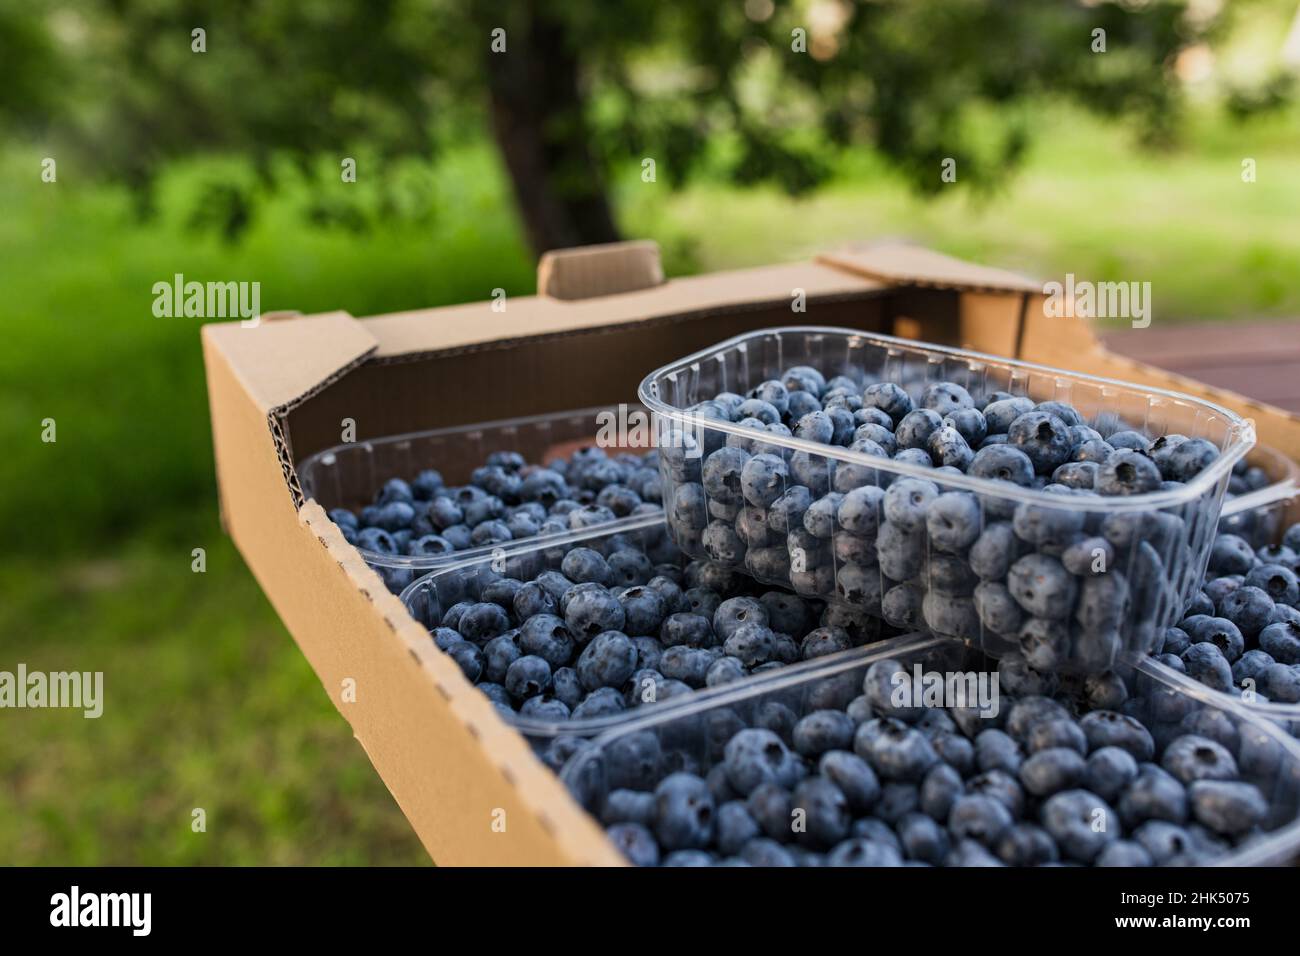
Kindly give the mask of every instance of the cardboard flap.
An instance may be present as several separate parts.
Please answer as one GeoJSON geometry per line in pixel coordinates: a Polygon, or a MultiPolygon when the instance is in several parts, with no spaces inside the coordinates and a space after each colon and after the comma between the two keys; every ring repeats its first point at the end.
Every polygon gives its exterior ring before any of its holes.
{"type": "MultiPolygon", "coordinates": [[[[796,292],[802,292],[808,301],[867,293],[886,288],[883,283],[824,265],[805,262],[674,279],[650,288],[592,299],[566,301],[545,296],[511,297],[497,310],[490,301],[456,306],[388,314],[360,320],[379,343],[378,358],[456,349],[485,343],[632,323],[663,317],[723,310],[733,312],[755,302],[793,301],[796,292]]],[[[792,313],[792,321],[807,317],[792,313]]]]}
{"type": "Polygon", "coordinates": [[[875,244],[853,244],[817,257],[816,261],[862,276],[897,285],[911,285],[953,289],[969,289],[1004,292],[1042,293],[1042,284],[1009,271],[970,263],[914,245],[892,242],[875,244]]]}
{"type": "Polygon", "coordinates": [[[293,404],[367,357],[377,346],[377,341],[364,326],[346,312],[338,311],[290,319],[262,322],[254,327],[244,327],[239,321],[206,325],[201,329],[204,341],[221,353],[247,392],[265,413],[293,404]]]}
{"type": "Polygon", "coordinates": [[[663,284],[664,277],[658,244],[652,241],[628,241],[545,252],[538,264],[537,294],[563,300],[585,299],[639,290],[663,284]]]}

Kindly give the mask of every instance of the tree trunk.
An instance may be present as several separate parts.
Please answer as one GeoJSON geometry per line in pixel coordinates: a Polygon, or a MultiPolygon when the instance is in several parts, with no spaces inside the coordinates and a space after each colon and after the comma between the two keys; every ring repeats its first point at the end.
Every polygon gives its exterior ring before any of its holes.
{"type": "Polygon", "coordinates": [[[544,3],[531,0],[522,4],[516,17],[507,17],[506,51],[486,53],[493,132],[511,178],[518,208],[533,249],[538,255],[550,249],[615,241],[620,238],[605,190],[604,179],[590,144],[577,56],[562,24],[542,9],[544,3]]]}

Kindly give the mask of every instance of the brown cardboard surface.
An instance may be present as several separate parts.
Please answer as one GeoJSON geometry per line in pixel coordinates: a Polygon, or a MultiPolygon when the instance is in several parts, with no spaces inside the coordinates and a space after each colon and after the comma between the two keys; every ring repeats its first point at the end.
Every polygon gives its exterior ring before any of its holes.
{"type": "Polygon", "coordinates": [[[249,367],[238,372],[233,362],[250,360],[247,350],[227,351],[231,337],[205,333],[204,341],[220,482],[226,507],[228,530],[258,580],[435,860],[448,864],[614,864],[620,862],[594,823],[576,806],[555,777],[534,758],[523,739],[507,726],[447,657],[440,654],[318,506],[308,502],[299,514],[285,491],[282,469],[260,398],[267,390],[245,388],[249,367]],[[344,701],[344,679],[355,681],[356,702],[344,701]],[[504,811],[505,832],[492,830],[497,811],[504,811]]]}
{"type": "Polygon", "coordinates": [[[919,246],[902,243],[879,243],[853,244],[818,256],[815,261],[893,285],[931,286],[948,289],[1032,293],[1042,293],[1043,284],[1006,270],[969,263],[919,246]]]}
{"type": "Polygon", "coordinates": [[[537,294],[563,300],[575,300],[635,291],[660,285],[664,280],[658,244],[650,241],[616,243],[552,251],[544,254],[538,263],[537,294]]]}
{"type": "Polygon", "coordinates": [[[495,311],[491,301],[434,309],[387,314],[362,320],[362,324],[378,343],[377,357],[382,358],[464,347],[487,342],[613,326],[646,320],[718,310],[733,310],[757,303],[785,303],[790,324],[806,323],[806,316],[789,311],[795,289],[803,289],[809,301],[884,291],[886,284],[852,275],[844,271],[808,262],[674,279],[662,285],[617,296],[602,296],[576,301],[563,301],[543,296],[508,297],[503,311],[495,311]]]}
{"type": "Polygon", "coordinates": [[[534,296],[511,299],[502,313],[483,303],[357,319],[338,313],[283,320],[247,330],[234,323],[203,328],[219,486],[226,526],[256,577],[434,859],[443,864],[613,864],[620,861],[597,827],[519,737],[435,647],[315,503],[294,495],[297,459],[338,442],[341,418],[355,419],[358,440],[434,427],[635,400],[635,386],[651,368],[741,332],[776,325],[827,325],[912,333],[917,337],[1202,395],[1255,417],[1264,441],[1300,457],[1300,418],[1108,354],[1083,322],[1043,317],[1040,287],[1011,275],[925,252],[878,251],[680,280],[632,292],[573,301],[534,296]],[[807,312],[790,311],[795,288],[807,295],[807,312]],[[342,699],[346,678],[356,681],[356,702],[342,699]],[[497,809],[505,812],[505,833],[491,827],[497,809]]]}

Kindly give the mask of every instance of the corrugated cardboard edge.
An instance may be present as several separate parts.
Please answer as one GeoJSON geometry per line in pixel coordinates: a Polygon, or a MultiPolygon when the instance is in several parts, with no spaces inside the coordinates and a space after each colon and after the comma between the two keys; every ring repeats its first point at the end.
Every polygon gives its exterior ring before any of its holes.
{"type": "MultiPolygon", "coordinates": [[[[487,700],[469,684],[452,661],[440,653],[314,501],[298,508],[285,491],[281,452],[268,426],[274,410],[263,407],[273,394],[267,390],[250,391],[229,350],[248,358],[247,342],[231,336],[253,330],[225,331],[209,326],[202,336],[211,402],[219,481],[226,497],[228,530],[258,581],[434,859],[449,865],[619,865],[623,862],[597,825],[577,806],[555,776],[536,759],[521,736],[503,722],[487,700]],[[355,701],[344,698],[345,680],[355,688],[355,701]],[[330,579],[340,573],[348,580],[342,588],[330,579]]],[[[337,369],[303,391],[285,385],[276,397],[298,393],[276,408],[291,405],[337,374],[337,369]]],[[[334,365],[340,350],[321,349],[314,361],[321,369],[334,365]]]]}
{"type": "Polygon", "coordinates": [[[994,292],[1042,293],[1042,283],[1009,271],[967,262],[915,245],[896,242],[851,244],[817,256],[814,261],[892,285],[906,285],[958,290],[974,290],[994,292]]]}
{"type": "MultiPolygon", "coordinates": [[[[479,349],[550,334],[573,334],[653,321],[681,321],[698,315],[732,312],[783,302],[793,304],[800,293],[808,303],[886,293],[889,285],[825,265],[803,262],[674,279],[656,287],[610,297],[565,302],[543,296],[515,296],[495,308],[491,301],[366,317],[359,321],[378,343],[377,359],[416,357],[432,353],[451,354],[459,349],[479,349]]],[[[791,325],[807,317],[791,310],[791,325]]]]}
{"type": "Polygon", "coordinates": [[[576,300],[620,294],[661,285],[665,281],[658,244],[652,241],[631,241],[558,250],[545,253],[539,263],[537,277],[537,294],[563,300],[576,300]]]}

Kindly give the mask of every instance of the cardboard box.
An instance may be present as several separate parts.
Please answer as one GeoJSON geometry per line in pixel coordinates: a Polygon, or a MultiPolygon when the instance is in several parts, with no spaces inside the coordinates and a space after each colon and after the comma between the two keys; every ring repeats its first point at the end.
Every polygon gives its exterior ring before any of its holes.
{"type": "MultiPolygon", "coordinates": [[[[538,270],[541,295],[357,319],[343,312],[266,320],[249,329],[236,322],[207,325],[202,329],[223,524],[435,861],[447,865],[619,865],[598,824],[584,813],[518,735],[435,646],[312,500],[305,501],[293,466],[312,452],[338,444],[350,423],[357,440],[471,422],[633,401],[643,375],[671,360],[744,331],[782,325],[845,326],[944,343],[1201,395],[1255,418],[1262,439],[1300,458],[1300,417],[1109,354],[1080,320],[1045,318],[1041,283],[912,247],[888,245],[849,248],[806,262],[664,281],[656,247],[646,242],[549,253],[538,270]]],[[[465,469],[476,463],[448,462],[447,471],[465,469]]]]}

